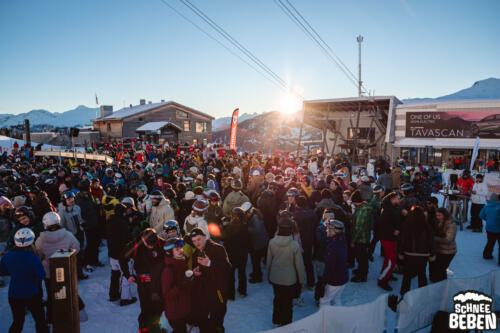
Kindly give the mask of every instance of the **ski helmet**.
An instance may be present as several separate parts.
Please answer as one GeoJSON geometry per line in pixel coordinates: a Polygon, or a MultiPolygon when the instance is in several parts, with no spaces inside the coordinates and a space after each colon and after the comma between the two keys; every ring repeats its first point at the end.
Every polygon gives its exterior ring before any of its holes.
{"type": "Polygon", "coordinates": [[[133,198],[129,197],[126,197],[121,200],[121,203],[129,207],[130,208],[134,208],[135,206],[135,204],[133,198]]]}
{"type": "Polygon", "coordinates": [[[139,184],[136,188],[136,191],[141,191],[145,193],[147,193],[148,190],[146,185],[142,184],[140,186],[139,184]]]}
{"type": "Polygon", "coordinates": [[[165,245],[163,246],[164,252],[165,250],[165,255],[172,257],[173,255],[173,248],[178,247],[183,247],[184,245],[184,241],[180,238],[170,238],[165,241],[165,245]]]}
{"type": "Polygon", "coordinates": [[[27,228],[21,228],[15,233],[14,238],[14,242],[17,247],[26,247],[32,245],[35,239],[35,235],[33,231],[31,229],[27,228]]]}
{"type": "Polygon", "coordinates": [[[48,229],[50,226],[55,225],[59,225],[60,223],[60,217],[58,213],[54,212],[48,212],[43,216],[42,221],[43,224],[45,229],[48,229]]]}
{"type": "Polygon", "coordinates": [[[163,223],[163,230],[167,233],[172,230],[175,230],[179,236],[181,235],[180,228],[178,222],[175,220],[169,220],[163,223]]]}

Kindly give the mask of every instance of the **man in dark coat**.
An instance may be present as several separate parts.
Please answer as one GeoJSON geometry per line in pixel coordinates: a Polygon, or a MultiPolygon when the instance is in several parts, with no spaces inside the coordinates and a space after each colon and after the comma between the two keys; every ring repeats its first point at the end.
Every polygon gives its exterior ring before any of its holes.
{"type": "Polygon", "coordinates": [[[165,242],[162,238],[158,237],[154,229],[148,228],[143,231],[138,239],[128,243],[120,256],[119,264],[123,274],[129,283],[137,283],[137,289],[140,303],[141,311],[138,318],[139,326],[139,332],[148,332],[161,333],[160,323],[161,315],[163,311],[163,306],[161,302],[161,270],[163,266],[163,246],[165,242]],[[131,272],[128,264],[130,259],[134,259],[134,263],[135,277],[131,272]]]}
{"type": "Polygon", "coordinates": [[[227,309],[226,305],[228,293],[229,277],[231,270],[231,265],[227,253],[223,246],[218,244],[211,240],[207,240],[205,233],[201,228],[194,228],[189,235],[196,250],[193,256],[193,271],[195,276],[199,277],[193,288],[193,305],[192,309],[193,321],[200,325],[200,333],[211,332],[224,332],[224,317],[227,309]]]}
{"type": "Polygon", "coordinates": [[[378,284],[383,290],[391,291],[392,289],[388,284],[397,261],[397,241],[402,220],[402,215],[399,206],[399,197],[395,192],[391,192],[382,200],[382,212],[377,224],[377,231],[381,244],[384,249],[384,263],[378,280],[378,284]]]}
{"type": "Polygon", "coordinates": [[[314,287],[315,283],[314,278],[314,271],[312,261],[312,256],[314,241],[314,236],[317,225],[317,217],[313,210],[309,208],[307,198],[301,195],[296,198],[297,207],[293,215],[299,229],[303,251],[302,254],[307,276],[307,286],[311,291],[314,287]]]}
{"type": "Polygon", "coordinates": [[[90,192],[90,182],[87,180],[81,180],[78,185],[80,191],[77,195],[75,199],[76,204],[81,208],[81,217],[85,220],[84,229],[87,242],[84,259],[87,265],[96,266],[100,267],[104,266],[98,259],[98,249],[100,241],[99,232],[99,216],[97,204],[90,192]]]}

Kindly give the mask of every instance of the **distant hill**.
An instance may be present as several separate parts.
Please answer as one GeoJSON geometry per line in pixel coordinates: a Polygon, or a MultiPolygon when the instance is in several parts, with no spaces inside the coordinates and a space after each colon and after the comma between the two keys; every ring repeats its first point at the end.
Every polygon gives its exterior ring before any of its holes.
{"type": "Polygon", "coordinates": [[[470,87],[451,94],[442,96],[435,98],[415,98],[403,100],[403,103],[415,103],[433,101],[450,101],[457,100],[480,99],[500,99],[500,79],[496,78],[487,78],[489,79],[481,80],[476,82],[470,87]]]}
{"type": "Polygon", "coordinates": [[[0,127],[8,127],[23,124],[25,119],[29,119],[31,126],[36,127],[42,126],[44,125],[56,127],[79,127],[91,125],[90,119],[94,119],[99,108],[91,108],[81,105],[74,109],[59,113],[52,113],[46,110],[41,109],[39,110],[33,110],[26,113],[16,114],[0,114],[0,127]]]}
{"type": "MultiPolygon", "coordinates": [[[[272,111],[266,113],[260,114],[249,119],[243,121],[238,125],[237,138],[237,146],[239,150],[250,151],[259,151],[268,152],[275,149],[287,151],[291,151],[296,149],[300,131],[300,123],[297,113],[283,117],[279,111],[272,111]]],[[[310,126],[304,124],[302,136],[302,141],[317,140],[321,140],[322,136],[321,131],[310,126]]],[[[230,132],[230,128],[217,131],[213,131],[212,140],[216,142],[229,142],[230,132]]]]}
{"type": "MultiPolygon", "coordinates": [[[[213,131],[217,131],[225,129],[230,127],[231,122],[231,118],[233,117],[220,117],[222,118],[218,118],[213,121],[212,122],[212,129],[213,131]]],[[[249,113],[245,113],[238,116],[238,123],[240,123],[248,119],[250,119],[258,115],[256,112],[251,114],[249,113]]]]}

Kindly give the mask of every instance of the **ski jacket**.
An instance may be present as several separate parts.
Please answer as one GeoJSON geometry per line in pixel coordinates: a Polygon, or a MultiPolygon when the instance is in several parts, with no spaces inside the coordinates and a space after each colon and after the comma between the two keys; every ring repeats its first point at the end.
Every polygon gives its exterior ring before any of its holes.
{"type": "Polygon", "coordinates": [[[0,276],[11,276],[9,287],[8,298],[19,299],[29,298],[40,293],[41,281],[45,279],[46,275],[41,261],[37,255],[32,251],[15,249],[7,252],[0,260],[0,276]]]}
{"type": "Polygon", "coordinates": [[[65,229],[61,228],[54,231],[46,231],[42,232],[35,242],[35,246],[38,252],[41,257],[43,266],[45,270],[47,278],[50,278],[49,259],[57,250],[63,249],[74,249],[78,253],[80,250],[80,244],[73,234],[65,229]]]}
{"type": "Polygon", "coordinates": [[[277,285],[291,286],[297,283],[303,284],[305,281],[305,270],[301,250],[299,244],[293,240],[291,236],[276,236],[270,240],[267,255],[267,275],[270,282],[277,285]]]}
{"type": "Polygon", "coordinates": [[[347,264],[347,242],[344,235],[335,236],[328,239],[328,244],[326,249],[325,262],[325,269],[324,273],[322,277],[323,281],[330,285],[335,286],[340,286],[346,284],[348,280],[349,276],[347,264]]]}

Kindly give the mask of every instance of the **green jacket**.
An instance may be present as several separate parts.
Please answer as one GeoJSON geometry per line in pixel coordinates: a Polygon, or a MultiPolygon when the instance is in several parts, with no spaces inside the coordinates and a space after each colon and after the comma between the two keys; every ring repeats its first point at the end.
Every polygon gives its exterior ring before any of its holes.
{"type": "Polygon", "coordinates": [[[291,286],[298,282],[301,284],[305,283],[305,270],[300,245],[290,236],[275,236],[269,243],[267,257],[267,273],[268,278],[271,283],[286,286],[291,286]]]}
{"type": "Polygon", "coordinates": [[[241,206],[244,202],[250,202],[250,199],[244,194],[240,191],[234,191],[230,193],[229,193],[225,199],[223,203],[223,214],[228,217],[230,217],[232,212],[233,208],[241,206]]]}
{"type": "Polygon", "coordinates": [[[357,207],[355,211],[352,219],[353,227],[351,239],[351,243],[357,243],[366,244],[370,243],[371,220],[372,218],[371,210],[369,204],[364,203],[357,207]]]}

